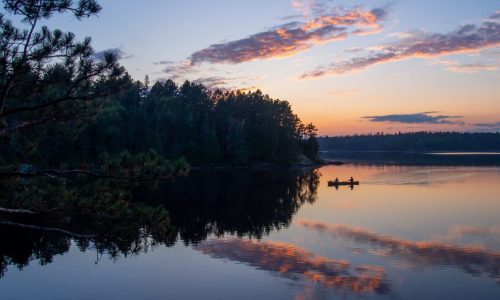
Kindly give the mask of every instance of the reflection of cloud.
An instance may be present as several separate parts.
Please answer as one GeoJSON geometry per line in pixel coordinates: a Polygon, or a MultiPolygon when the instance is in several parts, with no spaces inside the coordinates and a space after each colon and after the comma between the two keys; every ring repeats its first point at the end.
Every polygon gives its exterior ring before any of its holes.
{"type": "Polygon", "coordinates": [[[354,268],[356,275],[350,275],[351,265],[343,260],[338,260],[316,255],[292,244],[277,242],[260,242],[237,239],[229,239],[227,240],[208,240],[194,247],[194,249],[211,256],[246,263],[253,267],[278,273],[282,276],[293,279],[300,276],[321,286],[359,293],[368,293],[373,292],[381,294],[387,294],[390,288],[384,278],[384,268],[376,266],[361,266],[354,268]]]}
{"type": "Polygon", "coordinates": [[[431,265],[454,266],[458,267],[467,273],[474,275],[480,275],[484,273],[497,280],[500,279],[500,252],[492,252],[480,247],[470,246],[460,246],[444,243],[425,241],[418,241],[420,242],[406,240],[396,237],[373,233],[365,229],[342,225],[329,224],[321,222],[303,220],[299,222],[303,227],[320,232],[327,233],[336,238],[344,238],[351,239],[359,243],[365,243],[375,247],[374,252],[382,255],[391,256],[397,256],[408,260],[409,265],[422,266],[431,265]]]}
{"type": "Polygon", "coordinates": [[[406,114],[380,115],[378,116],[368,116],[362,117],[367,119],[371,122],[381,122],[400,123],[423,124],[458,124],[462,125],[464,123],[462,121],[452,120],[451,119],[461,118],[463,116],[454,116],[442,115],[432,116],[437,112],[422,112],[424,113],[406,114]]]}
{"type": "Polygon", "coordinates": [[[310,48],[314,45],[333,41],[346,38],[349,34],[349,27],[353,27],[364,30],[357,32],[353,30],[353,34],[362,34],[367,32],[366,27],[372,31],[381,28],[379,22],[384,18],[387,12],[383,8],[367,11],[357,8],[342,12],[336,12],[329,14],[320,16],[306,22],[291,22],[260,33],[255,34],[243,39],[212,45],[191,55],[190,60],[191,64],[198,64],[203,62],[216,63],[227,63],[234,64],[254,60],[283,57],[290,56],[310,48]]]}
{"type": "Polygon", "coordinates": [[[500,236],[500,226],[484,227],[480,227],[461,225],[457,225],[450,229],[448,233],[442,237],[437,237],[447,241],[454,241],[460,239],[465,236],[500,236]]]}
{"type": "Polygon", "coordinates": [[[457,53],[476,51],[500,45],[500,20],[496,17],[497,13],[484,22],[479,26],[470,24],[462,26],[455,31],[445,34],[429,34],[421,33],[402,40],[400,42],[388,45],[379,46],[378,50],[366,56],[356,57],[346,61],[336,62],[328,66],[321,67],[314,71],[301,75],[302,79],[321,77],[327,75],[337,75],[363,69],[372,65],[382,63],[415,57],[433,57],[457,53]]]}

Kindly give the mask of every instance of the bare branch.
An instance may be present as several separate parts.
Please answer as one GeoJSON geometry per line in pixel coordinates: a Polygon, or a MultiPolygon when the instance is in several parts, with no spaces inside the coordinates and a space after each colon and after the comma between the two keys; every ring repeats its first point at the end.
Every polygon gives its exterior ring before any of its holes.
{"type": "Polygon", "coordinates": [[[29,214],[34,215],[39,213],[30,210],[22,209],[12,209],[0,207],[0,211],[1,213],[18,214],[29,214]]]}
{"type": "Polygon", "coordinates": [[[78,234],[64,229],[58,228],[49,227],[45,227],[33,225],[19,223],[4,221],[0,221],[0,225],[13,226],[28,229],[43,231],[55,232],[64,234],[68,235],[72,237],[81,238],[92,238],[97,237],[94,235],[88,235],[78,234]]]}

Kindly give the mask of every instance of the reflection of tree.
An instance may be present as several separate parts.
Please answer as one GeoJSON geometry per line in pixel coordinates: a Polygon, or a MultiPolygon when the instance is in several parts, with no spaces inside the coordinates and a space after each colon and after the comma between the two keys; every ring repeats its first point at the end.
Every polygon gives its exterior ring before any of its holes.
{"type": "Polygon", "coordinates": [[[0,245],[0,277],[4,275],[8,265],[14,265],[21,269],[29,264],[31,260],[36,260],[42,265],[51,263],[54,256],[68,251],[70,246],[71,241],[70,237],[58,234],[52,233],[47,234],[35,231],[19,229],[8,226],[0,226],[0,235],[2,238],[0,245]]]}
{"type": "Polygon", "coordinates": [[[428,241],[411,241],[392,236],[377,234],[364,229],[343,225],[329,224],[322,222],[302,220],[299,223],[305,227],[312,230],[326,233],[336,238],[342,238],[351,239],[358,243],[368,244],[382,251],[385,255],[389,255],[402,258],[416,266],[453,266],[458,268],[469,274],[476,275],[487,274],[491,279],[500,280],[500,253],[491,251],[480,247],[472,246],[460,246],[451,244],[428,241]]]}
{"type": "Polygon", "coordinates": [[[366,293],[389,294],[390,286],[386,280],[384,268],[377,266],[363,266],[352,267],[348,261],[338,260],[316,255],[292,244],[277,242],[258,242],[239,239],[215,240],[204,241],[193,248],[212,257],[227,259],[248,264],[259,269],[270,271],[281,276],[293,279],[305,279],[327,288],[334,288],[341,291],[360,293],[366,293]]]}
{"type": "Polygon", "coordinates": [[[0,233],[4,242],[0,243],[0,274],[4,273],[7,265],[12,264],[21,267],[26,266],[33,259],[43,264],[51,263],[53,256],[67,252],[72,242],[81,250],[94,249],[99,253],[106,253],[115,258],[121,254],[126,255],[137,254],[153,244],[158,243],[170,244],[176,239],[171,228],[169,215],[164,208],[148,206],[134,201],[124,182],[83,178],[74,178],[66,180],[35,177],[31,179],[12,178],[4,180],[0,183],[0,202],[2,207],[11,207],[13,202],[18,207],[30,207],[29,213],[0,213],[0,233]]]}
{"type": "Polygon", "coordinates": [[[196,172],[187,178],[178,178],[175,183],[169,184],[162,192],[162,196],[154,198],[165,206],[171,214],[172,223],[179,232],[181,238],[186,244],[200,242],[212,233],[218,236],[228,233],[240,236],[261,237],[274,229],[280,229],[289,225],[293,216],[304,203],[313,203],[316,199],[316,194],[320,175],[318,171],[292,171],[288,170],[276,171],[233,171],[224,171],[196,172]]]}
{"type": "Polygon", "coordinates": [[[44,265],[51,263],[54,256],[63,254],[69,251],[71,245],[73,244],[81,251],[91,250],[96,252],[98,261],[104,254],[113,259],[117,259],[121,256],[137,255],[148,250],[151,247],[159,243],[168,243],[169,235],[163,236],[155,236],[159,240],[146,235],[143,227],[132,228],[132,225],[128,225],[128,228],[121,227],[104,234],[100,231],[100,235],[85,237],[76,237],[55,232],[50,232],[43,230],[36,230],[23,228],[16,226],[0,226],[0,234],[3,240],[0,244],[0,278],[4,275],[9,265],[13,265],[20,269],[26,266],[32,261],[37,261],[39,264],[44,265]]]}
{"type": "Polygon", "coordinates": [[[304,203],[313,203],[316,199],[316,192],[319,182],[319,173],[315,171],[283,171],[233,172],[200,172],[186,178],[178,178],[176,183],[157,184],[159,182],[134,187],[125,182],[119,182],[102,179],[98,180],[78,176],[67,180],[46,178],[18,179],[7,179],[0,182],[0,207],[13,207],[12,202],[17,208],[29,207],[35,214],[0,212],[0,233],[3,241],[0,245],[0,278],[9,264],[21,268],[34,261],[44,264],[50,263],[54,255],[62,254],[68,251],[72,243],[82,250],[96,250],[99,255],[106,254],[113,258],[138,254],[155,244],[174,245],[179,235],[185,243],[198,243],[211,234],[221,235],[225,233],[260,237],[274,229],[279,229],[289,225],[293,216],[304,203]]]}

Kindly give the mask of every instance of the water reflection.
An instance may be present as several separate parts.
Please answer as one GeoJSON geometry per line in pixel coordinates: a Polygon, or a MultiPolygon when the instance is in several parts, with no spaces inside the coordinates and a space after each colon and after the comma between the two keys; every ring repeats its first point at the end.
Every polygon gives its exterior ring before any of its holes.
{"type": "Polygon", "coordinates": [[[220,236],[227,234],[259,238],[270,233],[274,229],[278,230],[289,226],[293,217],[303,204],[316,202],[320,175],[318,170],[247,171],[246,171],[231,171],[194,172],[187,178],[178,178],[175,182],[169,183],[153,192],[145,190],[136,191],[136,198],[146,199],[145,194],[152,205],[160,204],[170,212],[171,222],[178,232],[180,238],[186,245],[203,241],[210,235],[220,236]]]}
{"type": "Polygon", "coordinates": [[[0,202],[2,207],[29,207],[33,210],[29,213],[12,213],[1,211],[0,216],[0,278],[4,275],[9,264],[21,269],[34,260],[43,266],[51,262],[54,256],[68,252],[73,243],[81,250],[96,250],[97,256],[105,254],[115,260],[121,255],[126,256],[140,253],[157,244],[171,245],[176,238],[172,229],[167,211],[160,207],[149,206],[130,200],[130,191],[125,183],[106,180],[75,177],[65,180],[43,177],[37,178],[11,178],[0,181],[0,202]]]}
{"type": "MultiPolygon", "coordinates": [[[[39,229],[8,225],[0,226],[0,271],[6,275],[0,279],[0,289],[4,298],[15,298],[21,289],[29,296],[41,294],[43,299],[65,299],[57,291],[85,291],[90,281],[99,288],[92,290],[95,299],[104,293],[111,299],[136,298],[204,298],[208,299],[239,298],[325,299],[332,298],[450,298],[497,299],[499,294],[500,256],[498,217],[499,168],[370,166],[327,166],[321,169],[323,182],[319,185],[319,171],[200,171],[170,183],[127,187],[110,186],[105,183],[71,186],[46,193],[48,188],[41,192],[48,209],[54,204],[49,196],[69,195],[75,208],[62,208],[46,217],[27,217],[8,218],[0,213],[0,222],[9,221],[43,227],[39,229]],[[346,188],[336,191],[328,187],[326,181],[335,177],[347,178],[352,176],[364,183],[352,191],[346,188]],[[122,194],[132,201],[119,202],[112,210],[102,210],[109,205],[94,206],[91,199],[101,199],[96,203],[106,203],[106,195],[122,194]],[[92,218],[64,218],[65,210],[100,212],[92,218]],[[64,229],[70,233],[48,231],[46,227],[64,229]],[[36,264],[52,264],[50,268],[35,268],[36,264]],[[126,260],[121,258],[136,255],[135,259],[126,260]],[[59,255],[65,255],[63,259],[54,259],[59,255]]],[[[23,199],[34,192],[19,188],[23,199]]],[[[0,200],[4,193],[7,200],[10,192],[0,189],[0,200]]]]}
{"type": "Polygon", "coordinates": [[[363,265],[354,267],[347,261],[318,256],[293,244],[278,242],[261,242],[239,239],[212,239],[196,245],[194,249],[215,258],[221,258],[244,263],[259,269],[270,271],[281,276],[296,280],[305,279],[326,288],[332,288],[344,292],[365,293],[388,294],[391,288],[385,278],[385,269],[379,266],[363,265]]]}
{"type": "Polygon", "coordinates": [[[5,226],[0,226],[0,235],[3,241],[0,244],[0,277],[4,276],[9,265],[13,265],[20,269],[27,266],[33,260],[38,261],[42,266],[52,262],[54,256],[60,254],[66,253],[69,249],[70,243],[70,238],[63,238],[57,234],[42,235],[38,232],[11,229],[5,226]]]}
{"type": "Polygon", "coordinates": [[[460,246],[451,244],[429,241],[412,241],[386,235],[377,234],[365,229],[345,225],[329,224],[323,222],[303,220],[297,222],[306,228],[322,233],[326,233],[335,238],[339,238],[350,239],[357,243],[368,244],[375,248],[378,255],[393,256],[406,260],[410,266],[418,267],[433,266],[454,266],[471,275],[477,276],[485,274],[500,283],[500,252],[493,252],[478,246],[460,246]]]}
{"type": "Polygon", "coordinates": [[[320,172],[313,170],[285,172],[198,172],[186,178],[180,178],[174,183],[158,182],[140,186],[125,186],[102,180],[87,182],[78,181],[62,182],[45,181],[33,183],[22,182],[22,188],[11,189],[19,192],[2,195],[3,199],[26,199],[42,203],[48,210],[51,206],[50,213],[31,216],[16,216],[0,214],[0,277],[4,276],[9,264],[21,269],[33,261],[43,265],[51,263],[54,256],[67,253],[73,243],[82,251],[96,251],[96,263],[103,254],[113,259],[147,252],[152,247],[159,245],[172,246],[180,239],[186,244],[197,243],[212,235],[235,234],[239,236],[261,237],[275,229],[285,228],[291,223],[292,217],[304,203],[313,203],[316,199],[316,191],[319,184],[320,172]],[[28,195],[35,195],[37,199],[29,199],[28,195]],[[63,195],[67,195],[66,201],[61,201],[63,195]],[[30,190],[35,185],[38,190],[30,190]]]}
{"type": "Polygon", "coordinates": [[[474,236],[483,237],[492,236],[496,236],[500,237],[500,226],[482,227],[478,227],[467,225],[456,225],[449,230],[444,236],[438,235],[436,237],[442,240],[451,241],[455,241],[461,239],[466,236],[474,236]]]}
{"type": "Polygon", "coordinates": [[[173,237],[166,230],[163,234],[153,233],[148,233],[148,229],[137,224],[115,223],[116,228],[112,230],[108,228],[103,230],[108,232],[100,231],[94,235],[77,235],[70,232],[62,233],[58,228],[44,227],[32,225],[23,225],[19,227],[19,223],[4,223],[0,228],[0,235],[2,239],[0,246],[0,278],[4,276],[10,265],[14,266],[21,270],[32,262],[36,262],[41,265],[51,264],[55,256],[67,253],[73,244],[81,251],[96,251],[96,265],[103,255],[116,261],[121,257],[126,257],[148,252],[151,248],[160,244],[169,245],[173,237]]]}
{"type": "Polygon", "coordinates": [[[363,183],[400,185],[406,184],[410,185],[419,184],[427,184],[451,182],[463,182],[468,178],[480,175],[488,176],[499,171],[495,168],[456,167],[437,167],[433,168],[399,167],[395,167],[391,168],[380,168],[380,172],[373,175],[363,183]]]}

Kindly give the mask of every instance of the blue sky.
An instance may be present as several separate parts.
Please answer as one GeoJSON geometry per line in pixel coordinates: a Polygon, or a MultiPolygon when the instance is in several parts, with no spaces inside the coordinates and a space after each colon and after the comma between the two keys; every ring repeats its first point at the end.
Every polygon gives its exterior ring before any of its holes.
{"type": "Polygon", "coordinates": [[[299,0],[245,1],[211,0],[132,1],[100,0],[103,9],[99,16],[78,22],[70,16],[54,17],[47,25],[76,33],[78,37],[91,36],[95,50],[120,49],[124,57],[121,62],[135,79],[142,80],[147,73],[152,81],[172,78],[179,82],[187,79],[202,82],[211,88],[238,89],[261,89],[273,97],[290,101],[295,111],[305,122],[314,122],[320,129],[320,134],[340,134],[360,132],[432,130],[497,131],[500,118],[500,33],[496,25],[500,19],[491,17],[500,11],[500,0],[383,1],[375,0],[357,1],[299,0]],[[463,32],[468,24],[475,25],[472,32],[463,32]],[[480,39],[472,39],[478,34],[482,35],[480,39]]]}

